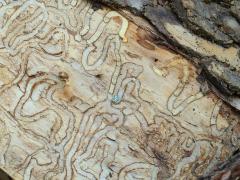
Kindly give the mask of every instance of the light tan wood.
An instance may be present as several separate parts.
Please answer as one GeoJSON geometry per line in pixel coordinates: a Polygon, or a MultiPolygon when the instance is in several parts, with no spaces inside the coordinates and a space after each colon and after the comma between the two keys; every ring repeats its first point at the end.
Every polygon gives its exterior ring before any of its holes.
{"type": "Polygon", "coordinates": [[[105,8],[94,11],[91,2],[81,0],[37,1],[33,0],[8,2],[3,0],[0,4],[0,105],[0,166],[15,179],[112,179],[195,179],[199,175],[204,175],[218,163],[225,160],[239,147],[240,130],[239,116],[214,95],[212,93],[204,94],[200,91],[200,85],[196,80],[197,76],[195,67],[182,57],[163,47],[157,47],[151,38],[151,32],[134,24],[115,11],[105,8]]]}

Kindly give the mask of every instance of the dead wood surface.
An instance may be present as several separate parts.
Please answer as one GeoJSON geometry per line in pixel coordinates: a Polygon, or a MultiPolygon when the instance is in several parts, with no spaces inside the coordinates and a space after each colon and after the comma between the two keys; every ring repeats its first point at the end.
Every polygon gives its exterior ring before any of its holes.
{"type": "Polygon", "coordinates": [[[158,30],[159,34],[158,42],[162,41],[163,44],[168,46],[183,54],[197,66],[202,70],[201,74],[208,83],[210,88],[221,98],[240,111],[240,55],[239,51],[240,39],[240,20],[239,16],[240,12],[240,2],[237,0],[214,1],[214,0],[135,0],[129,0],[125,1],[121,0],[96,0],[116,8],[122,8],[127,9],[136,14],[145,17],[158,30]]]}

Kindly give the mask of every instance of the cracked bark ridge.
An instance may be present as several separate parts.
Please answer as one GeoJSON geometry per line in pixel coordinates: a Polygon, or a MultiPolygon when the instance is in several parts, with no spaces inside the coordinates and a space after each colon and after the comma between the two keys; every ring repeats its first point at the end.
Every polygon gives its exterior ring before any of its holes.
{"type": "Polygon", "coordinates": [[[221,1],[213,0],[134,0],[94,0],[115,8],[122,8],[127,9],[136,14],[143,16],[149,20],[151,24],[155,26],[161,36],[167,39],[170,48],[174,47],[188,58],[194,61],[198,68],[203,69],[201,74],[208,83],[210,88],[222,99],[240,111],[240,55],[239,51],[240,39],[240,1],[236,0],[223,0],[221,1]]]}
{"type": "Polygon", "coordinates": [[[171,2],[171,6],[173,10],[179,18],[185,25],[189,29],[190,29],[195,33],[205,38],[209,38],[219,44],[224,45],[232,45],[233,43],[240,44],[240,35],[239,30],[240,26],[238,22],[238,16],[234,17],[232,14],[231,8],[236,14],[239,10],[239,4],[236,0],[231,2],[229,1],[222,2],[221,4],[213,3],[210,1],[204,1],[192,0],[184,1],[180,0],[176,0],[171,2]]]}

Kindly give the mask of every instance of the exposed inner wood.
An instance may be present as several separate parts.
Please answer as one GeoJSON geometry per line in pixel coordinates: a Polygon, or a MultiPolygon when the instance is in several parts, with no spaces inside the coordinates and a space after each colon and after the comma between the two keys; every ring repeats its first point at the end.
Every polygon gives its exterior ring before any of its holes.
{"type": "MultiPolygon", "coordinates": [[[[0,160],[0,167],[15,179],[33,180],[44,179],[102,179],[122,180],[127,179],[197,179],[201,177],[210,177],[216,168],[224,175],[230,177],[219,164],[231,162],[231,157],[238,155],[240,143],[240,115],[214,93],[208,90],[207,83],[199,83],[199,68],[185,58],[186,52],[180,51],[179,47],[170,44],[168,39],[157,31],[142,18],[137,17],[126,11],[119,12],[101,4],[86,0],[2,1],[0,3],[0,160]],[[135,22],[129,21],[134,18],[135,22]]],[[[219,44],[209,43],[202,37],[196,37],[202,39],[199,50],[202,54],[213,53],[218,53],[220,60],[222,48],[226,48],[226,53],[233,53],[228,57],[230,65],[236,61],[235,47],[223,47],[219,44]],[[212,50],[201,48],[207,44],[212,50]]],[[[191,43],[195,45],[196,36],[191,34],[181,26],[164,23],[165,31],[176,33],[176,41],[179,45],[191,43]],[[179,37],[190,39],[187,42],[179,37]]],[[[215,68],[217,77],[220,68],[226,68],[225,62],[216,61],[216,56],[206,66],[204,72],[208,78],[214,74],[208,69],[215,68]]],[[[232,97],[236,95],[231,89],[227,89],[232,97]]],[[[192,60],[197,64],[199,60],[194,56],[192,60]]],[[[141,7],[141,3],[135,4],[137,8],[141,7]]],[[[232,69],[226,69],[230,74],[232,69]]],[[[213,84],[212,90],[217,86],[213,84]]]]}
{"type": "Polygon", "coordinates": [[[240,4],[238,0],[215,1],[213,0],[155,0],[94,0],[94,2],[102,2],[110,6],[118,9],[125,8],[138,15],[145,17],[157,30],[164,44],[179,51],[183,54],[190,60],[195,62],[198,69],[203,69],[203,75],[205,80],[209,83],[209,87],[222,99],[240,111],[240,55],[239,51],[240,39],[240,19],[238,14],[240,14],[240,4]]]}

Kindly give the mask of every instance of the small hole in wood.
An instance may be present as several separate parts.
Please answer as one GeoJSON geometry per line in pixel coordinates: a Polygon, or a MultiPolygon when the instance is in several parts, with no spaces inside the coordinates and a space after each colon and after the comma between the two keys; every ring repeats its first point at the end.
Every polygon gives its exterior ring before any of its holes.
{"type": "Polygon", "coordinates": [[[99,74],[95,75],[96,78],[101,79],[102,78],[102,74],[99,74]]]}

